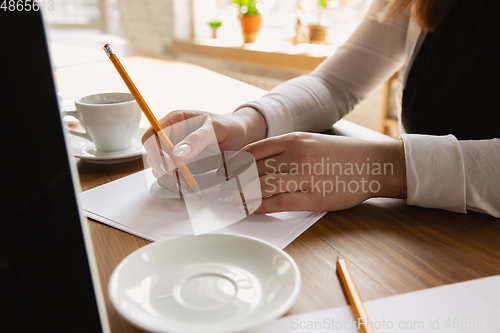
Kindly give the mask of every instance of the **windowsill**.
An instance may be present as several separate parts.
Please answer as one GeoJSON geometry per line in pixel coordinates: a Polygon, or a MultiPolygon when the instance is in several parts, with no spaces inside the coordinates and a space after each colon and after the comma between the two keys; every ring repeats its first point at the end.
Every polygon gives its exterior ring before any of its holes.
{"type": "Polygon", "coordinates": [[[292,42],[276,40],[262,39],[250,44],[242,44],[240,39],[231,39],[197,39],[189,41],[184,41],[176,40],[173,44],[173,52],[177,54],[191,54],[228,60],[289,69],[308,71],[312,70],[328,56],[334,53],[338,46],[319,44],[309,44],[305,43],[294,45],[292,42]]]}

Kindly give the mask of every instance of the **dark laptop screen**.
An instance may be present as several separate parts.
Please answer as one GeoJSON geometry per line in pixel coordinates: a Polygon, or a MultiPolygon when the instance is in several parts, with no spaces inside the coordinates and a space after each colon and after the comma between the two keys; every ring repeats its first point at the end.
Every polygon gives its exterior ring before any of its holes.
{"type": "Polygon", "coordinates": [[[1,9],[0,14],[0,92],[2,191],[0,218],[0,284],[1,324],[6,330],[9,326],[17,331],[84,332],[101,332],[97,305],[79,217],[61,123],[43,23],[39,12],[11,11],[1,9]]]}

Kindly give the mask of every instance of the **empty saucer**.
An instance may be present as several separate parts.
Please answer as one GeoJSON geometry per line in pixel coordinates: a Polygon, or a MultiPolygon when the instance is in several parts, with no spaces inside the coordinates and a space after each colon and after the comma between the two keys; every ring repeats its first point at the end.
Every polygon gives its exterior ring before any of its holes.
{"type": "Polygon", "coordinates": [[[124,259],[114,270],[109,283],[109,293],[112,303],[121,315],[140,328],[157,332],[240,332],[259,325],[284,314],[289,310],[298,294],[300,286],[300,273],[296,264],[290,256],[280,249],[259,239],[238,235],[216,234],[206,234],[201,236],[186,236],[159,241],[140,248],[124,259]]]}
{"type": "Polygon", "coordinates": [[[146,130],[145,128],[139,128],[136,133],[133,139],[132,146],[129,148],[124,150],[109,152],[105,152],[97,150],[92,142],[84,138],[67,133],[66,138],[69,153],[73,156],[94,163],[103,163],[107,164],[112,163],[120,163],[140,158],[145,152],[141,142],[142,136],[146,130]]]}

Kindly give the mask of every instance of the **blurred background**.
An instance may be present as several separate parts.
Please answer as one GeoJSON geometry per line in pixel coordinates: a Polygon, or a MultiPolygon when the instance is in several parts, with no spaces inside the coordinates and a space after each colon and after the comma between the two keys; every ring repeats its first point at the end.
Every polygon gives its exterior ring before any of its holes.
{"type": "MultiPolygon", "coordinates": [[[[344,42],[359,23],[372,0],[146,0],[44,0],[39,2],[48,26],[52,52],[62,45],[73,45],[85,61],[102,61],[102,50],[88,47],[106,41],[116,45],[130,45],[154,57],[164,57],[197,65],[264,89],[269,90],[289,79],[310,72],[326,57],[332,54],[344,42]],[[257,32],[244,33],[244,17],[254,17],[259,13],[257,32]]],[[[394,80],[390,80],[376,89],[369,97],[357,106],[345,119],[397,138],[398,130],[391,94],[394,89],[394,80]]],[[[56,67],[65,66],[73,60],[57,51],[56,67]]]]}

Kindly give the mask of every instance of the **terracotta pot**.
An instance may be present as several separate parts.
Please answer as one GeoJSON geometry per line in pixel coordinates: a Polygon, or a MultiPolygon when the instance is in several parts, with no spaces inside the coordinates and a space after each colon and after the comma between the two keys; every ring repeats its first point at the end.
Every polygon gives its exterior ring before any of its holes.
{"type": "Polygon", "coordinates": [[[262,19],[262,15],[243,15],[239,17],[241,25],[243,39],[245,43],[252,43],[256,41],[258,33],[259,32],[262,19]]]}

